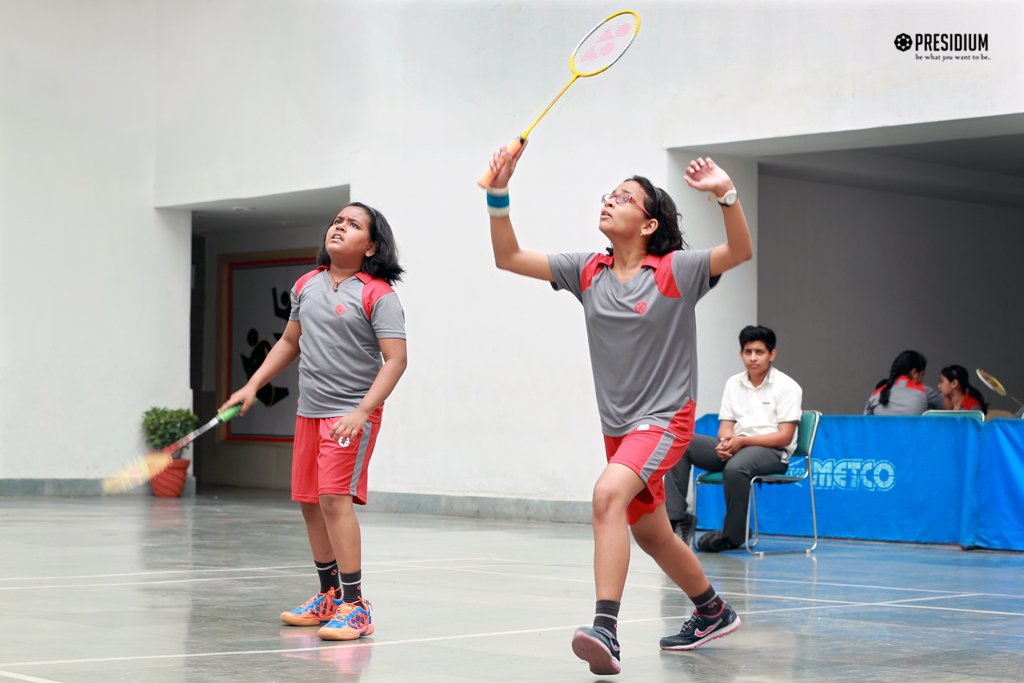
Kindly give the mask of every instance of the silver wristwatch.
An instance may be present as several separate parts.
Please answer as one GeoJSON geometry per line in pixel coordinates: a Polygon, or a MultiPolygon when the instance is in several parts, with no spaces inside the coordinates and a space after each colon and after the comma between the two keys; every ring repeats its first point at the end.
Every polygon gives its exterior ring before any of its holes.
{"type": "Polygon", "coordinates": [[[714,197],[721,206],[728,207],[735,205],[738,200],[738,192],[734,187],[724,193],[722,196],[714,197]]]}

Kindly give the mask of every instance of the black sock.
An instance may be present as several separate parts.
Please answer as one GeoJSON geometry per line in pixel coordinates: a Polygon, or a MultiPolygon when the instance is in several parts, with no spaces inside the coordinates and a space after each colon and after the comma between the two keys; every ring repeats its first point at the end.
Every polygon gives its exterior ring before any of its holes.
{"type": "Polygon", "coordinates": [[[724,601],[717,593],[713,587],[709,584],[709,588],[698,596],[689,596],[696,608],[697,613],[703,616],[714,616],[720,613],[725,605],[724,601]]]}
{"type": "Polygon", "coordinates": [[[595,627],[601,626],[609,631],[614,635],[617,635],[617,620],[621,602],[610,600],[597,600],[593,625],[595,627]]]}
{"type": "Polygon", "coordinates": [[[343,601],[348,603],[355,602],[361,597],[361,569],[351,573],[341,573],[341,585],[343,593],[343,601]]]}
{"type": "Polygon", "coordinates": [[[324,563],[314,561],[320,582],[320,593],[326,593],[333,587],[336,594],[340,592],[340,585],[338,572],[338,568],[336,560],[332,560],[324,563]]]}

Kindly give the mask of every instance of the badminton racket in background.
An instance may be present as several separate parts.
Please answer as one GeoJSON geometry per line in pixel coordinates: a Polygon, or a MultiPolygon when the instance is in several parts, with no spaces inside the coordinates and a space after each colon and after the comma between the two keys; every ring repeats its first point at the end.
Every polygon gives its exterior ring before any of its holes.
{"type": "Polygon", "coordinates": [[[170,467],[174,453],[190,444],[200,436],[216,426],[227,422],[239,414],[243,404],[237,404],[216,415],[213,419],[171,444],[157,451],[154,451],[134,460],[103,480],[102,484],[103,492],[107,494],[124,492],[142,485],[156,475],[170,467]]]}
{"type": "MultiPolygon", "coordinates": [[[[511,156],[517,153],[533,129],[560,98],[578,78],[594,76],[606,70],[618,61],[632,43],[640,28],[640,17],[635,11],[626,10],[610,15],[584,36],[572,53],[569,62],[572,78],[530,126],[515,140],[505,148],[511,156]]],[[[477,182],[483,188],[489,187],[495,176],[495,171],[488,170],[477,182]]]]}
{"type": "Polygon", "coordinates": [[[1024,402],[1011,395],[1007,394],[1006,390],[1000,381],[994,376],[980,368],[976,368],[976,372],[980,380],[991,390],[1001,397],[1005,397],[1009,398],[1024,408],[1024,402]]]}

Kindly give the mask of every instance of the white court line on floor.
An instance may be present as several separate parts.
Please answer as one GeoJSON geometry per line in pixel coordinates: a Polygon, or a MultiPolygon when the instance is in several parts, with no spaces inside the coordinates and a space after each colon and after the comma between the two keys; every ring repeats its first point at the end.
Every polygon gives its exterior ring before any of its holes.
{"type": "MultiPolygon", "coordinates": [[[[0,591],[84,588],[98,588],[195,583],[254,580],[279,578],[308,577],[313,573],[303,564],[305,571],[297,572],[281,572],[273,574],[242,576],[194,577],[188,578],[125,582],[42,585],[0,586],[0,591]]],[[[455,567],[436,567],[409,565],[372,570],[374,575],[380,574],[418,570],[448,570],[452,571],[482,567],[490,567],[495,565],[485,564],[483,565],[469,565],[465,568],[455,567]]]]}
{"type": "MultiPolygon", "coordinates": [[[[289,565],[246,567],[239,568],[233,567],[156,569],[137,572],[133,572],[102,574],[91,574],[60,576],[55,575],[28,577],[0,577],[0,582],[9,581],[21,581],[44,580],[62,581],[76,579],[111,578],[138,576],[150,576],[169,574],[260,571],[295,569],[302,569],[309,568],[310,563],[289,565]]],[[[516,561],[497,558],[470,557],[466,558],[411,559],[401,560],[377,560],[364,563],[365,567],[400,565],[412,562],[418,563],[445,562],[481,562],[520,563],[516,561]]]]}
{"type": "MultiPolygon", "coordinates": [[[[865,584],[857,584],[811,580],[787,579],[780,579],[765,577],[713,574],[707,574],[708,579],[714,581],[748,581],[848,588],[874,589],[888,591],[913,592],[935,594],[954,594],[959,591],[944,589],[930,589],[896,586],[865,584]]],[[[575,565],[562,565],[522,561],[504,560],[510,563],[526,566],[530,565],[542,567],[562,567],[577,568],[575,565]]],[[[1017,599],[1024,599],[1024,594],[1013,594],[982,592],[976,592],[977,596],[1017,599]]],[[[664,572],[659,569],[631,568],[629,570],[630,575],[637,574],[649,574],[659,576],[664,576],[664,572]]],[[[578,565],[579,569],[591,569],[590,565],[578,565]]]]}
{"type": "MultiPolygon", "coordinates": [[[[391,641],[371,641],[297,648],[280,648],[261,650],[222,651],[199,653],[182,653],[54,660],[42,660],[0,663],[0,667],[10,667],[141,661],[166,660],[277,654],[317,651],[335,647],[381,647],[520,635],[533,634],[575,629],[580,626],[576,624],[538,628],[406,639],[391,641]]],[[[850,602],[839,604],[824,604],[762,610],[738,611],[741,616],[760,615],[787,612],[829,610],[855,607],[860,608],[879,606],[887,607],[930,608],[926,606],[862,602],[850,602]]],[[[684,614],[625,620],[621,620],[619,624],[630,624],[687,619],[690,615],[684,614]]],[[[952,609],[961,612],[975,612],[971,610],[952,609]]],[[[941,599],[942,595],[936,597],[926,599],[941,599]]]]}
{"type": "MultiPolygon", "coordinates": [[[[951,593],[956,592],[951,590],[917,588],[864,584],[855,584],[812,580],[780,579],[760,577],[732,576],[726,575],[709,575],[709,579],[722,580],[757,581],[803,585],[810,585],[847,588],[878,589],[879,590],[928,593],[951,593]]],[[[976,595],[994,597],[1024,599],[1024,595],[981,592],[976,595]]],[[[653,570],[637,570],[653,573],[660,573],[653,570]]]]}
{"type": "MultiPolygon", "coordinates": [[[[982,597],[985,593],[944,594],[925,597],[891,601],[858,601],[800,597],[796,596],[749,593],[733,591],[722,591],[726,596],[738,596],[750,598],[819,603],[823,605],[850,606],[899,606],[906,602],[918,600],[941,599],[963,597],[982,597]]],[[[544,580],[577,583],[592,583],[592,579],[576,579],[564,577],[532,575],[464,568],[436,568],[452,571],[511,577],[531,578],[544,580]]],[[[1015,616],[1024,616],[1024,612],[1010,612],[987,610],[976,610],[948,607],[926,606],[917,606],[921,609],[1015,616]]],[[[629,588],[645,588],[664,591],[679,591],[678,587],[673,586],[628,583],[629,588]]],[[[915,606],[907,604],[908,609],[915,606]]]]}
{"type": "MultiPolygon", "coordinates": [[[[157,655],[143,655],[55,660],[43,660],[0,663],[0,667],[33,666],[155,660],[271,654],[318,651],[338,647],[350,648],[357,647],[379,647],[416,644],[483,638],[533,634],[576,629],[581,624],[573,624],[538,628],[417,638],[388,641],[357,641],[340,645],[325,645],[309,647],[256,650],[224,651],[200,653],[180,653],[157,655]]],[[[690,613],[649,618],[621,620],[619,624],[630,624],[669,620],[688,619],[690,613]]],[[[816,609],[812,607],[805,609],[816,609]]]]}
{"type": "MultiPolygon", "coordinates": [[[[794,579],[783,579],[740,575],[720,574],[707,574],[708,578],[713,581],[723,580],[752,581],[783,583],[798,585],[810,585],[847,588],[875,589],[879,590],[928,593],[940,594],[958,592],[951,590],[918,588],[899,586],[849,583],[794,579]]],[[[525,566],[576,568],[592,571],[592,564],[556,564],[500,558],[489,558],[492,559],[525,566]]],[[[1015,599],[1024,599],[1024,594],[1015,594],[979,592],[979,596],[1015,599]]],[[[632,568],[628,569],[631,575],[638,573],[658,575],[665,575],[660,569],[632,568]]],[[[753,562],[763,561],[750,556],[749,558],[743,557],[753,562]]]]}
{"type": "Polygon", "coordinates": [[[969,592],[946,595],[940,595],[916,598],[910,598],[893,600],[879,601],[873,601],[868,604],[877,606],[892,605],[907,605],[911,603],[947,599],[954,599],[970,597],[978,597],[980,593],[969,592]]]}
{"type": "MultiPolygon", "coordinates": [[[[928,605],[908,604],[915,602],[976,597],[983,595],[978,593],[965,593],[961,594],[935,596],[889,601],[865,602],[849,602],[844,604],[822,605],[808,607],[778,608],[763,610],[753,610],[737,611],[742,615],[758,615],[792,611],[805,611],[811,609],[819,609],[854,607],[859,609],[874,607],[904,607],[910,609],[923,609],[974,614],[980,614],[1002,616],[1024,617],[1024,612],[1013,612],[928,605]]],[[[752,597],[765,597],[755,595],[752,597]]]]}
{"type": "Polygon", "coordinates": [[[27,581],[41,580],[60,581],[79,579],[115,578],[138,576],[154,576],[172,574],[204,573],[262,571],[305,568],[309,565],[282,565],[280,566],[268,566],[233,568],[197,568],[150,570],[145,571],[102,574],[87,574],[62,576],[56,575],[25,577],[0,577],[0,582],[27,581]]]}
{"type": "MultiPolygon", "coordinates": [[[[468,568],[436,568],[440,570],[509,577],[537,579],[542,580],[589,584],[594,583],[592,578],[579,579],[564,577],[524,574],[494,571],[487,571],[482,569],[468,568]]],[[[841,604],[845,605],[859,602],[848,600],[837,600],[821,598],[809,598],[790,596],[743,593],[730,590],[727,595],[773,599],[830,604],[841,604]]],[[[674,585],[660,585],[640,584],[631,582],[627,584],[631,588],[644,588],[662,591],[678,592],[679,588],[674,585]]],[[[420,570],[428,570],[433,568],[424,567],[420,570]]]]}
{"type": "Polygon", "coordinates": [[[11,672],[0,671],[0,678],[7,678],[20,681],[24,681],[30,683],[58,683],[57,681],[19,674],[11,672]]]}
{"type": "MultiPolygon", "coordinates": [[[[499,558],[468,557],[464,558],[440,558],[429,560],[412,559],[375,561],[367,566],[383,565],[391,568],[373,570],[375,574],[417,570],[424,571],[455,571],[518,578],[528,578],[586,584],[592,583],[592,578],[577,579],[565,577],[494,571],[492,565],[472,565],[460,567],[424,566],[424,563],[433,563],[459,561],[480,561],[548,567],[564,565],[549,565],[499,558]]],[[[0,591],[116,587],[230,581],[260,580],[306,576],[308,571],[260,575],[211,577],[198,577],[131,582],[9,586],[0,586],[0,591]]],[[[713,580],[761,581],[802,585],[824,585],[836,587],[873,589],[893,591],[926,592],[939,597],[962,597],[955,592],[929,589],[916,589],[886,586],[747,577],[708,575],[713,580]]],[[[309,569],[304,565],[279,565],[281,566],[238,568],[206,568],[191,570],[157,570],[151,573],[127,573],[126,576],[175,573],[198,573],[271,570],[278,569],[309,569]]],[[[766,599],[791,600],[827,604],[861,604],[856,601],[728,591],[722,591],[727,595],[766,599]]],[[[958,608],[928,606],[926,609],[973,612],[997,615],[1020,616],[1020,612],[989,610],[962,610],[958,608]]],[[[675,586],[629,583],[631,587],[667,591],[677,590],[675,586]]],[[[978,592],[963,595],[981,597],[1024,597],[1011,595],[978,592]]],[[[633,573],[663,575],[658,570],[634,569],[633,573]]],[[[878,605],[895,604],[901,601],[864,602],[865,605],[878,605]]],[[[77,577],[45,577],[57,580],[77,577]]],[[[118,575],[93,575],[99,577],[118,575]]]]}
{"type": "MultiPolygon", "coordinates": [[[[238,581],[305,576],[309,576],[309,572],[296,572],[292,573],[280,573],[260,575],[217,577],[200,577],[146,581],[102,583],[67,584],[10,586],[0,587],[0,591],[60,589],[103,588],[136,586],[178,584],[233,581],[238,581]]],[[[378,573],[402,570],[379,570],[378,573]]]]}
{"type": "MultiPolygon", "coordinates": [[[[895,606],[903,608],[964,613],[973,614],[980,614],[1001,616],[1024,617],[1024,612],[1013,612],[993,610],[974,609],[927,605],[912,605],[896,604],[895,606]]],[[[874,606],[884,607],[889,606],[890,603],[882,603],[870,604],[866,606],[874,606]]]]}
{"type": "Polygon", "coordinates": [[[518,564],[523,561],[499,558],[483,557],[462,557],[458,558],[448,558],[426,559],[422,558],[398,560],[378,560],[377,563],[388,564],[428,563],[431,562],[489,562],[512,563],[518,564]]]}

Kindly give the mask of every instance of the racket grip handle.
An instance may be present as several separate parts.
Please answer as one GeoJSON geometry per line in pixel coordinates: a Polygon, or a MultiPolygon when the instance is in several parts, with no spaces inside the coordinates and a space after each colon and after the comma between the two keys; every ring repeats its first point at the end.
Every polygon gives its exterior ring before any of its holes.
{"type": "Polygon", "coordinates": [[[243,404],[237,404],[230,407],[217,415],[218,420],[223,423],[228,421],[237,416],[240,412],[242,410],[243,404]]]}
{"type": "MultiPolygon", "coordinates": [[[[485,189],[489,188],[496,175],[496,172],[489,169],[478,179],[477,183],[481,188],[485,189]]],[[[510,156],[514,156],[522,148],[524,141],[522,137],[518,137],[506,146],[506,151],[510,156]]]]}

